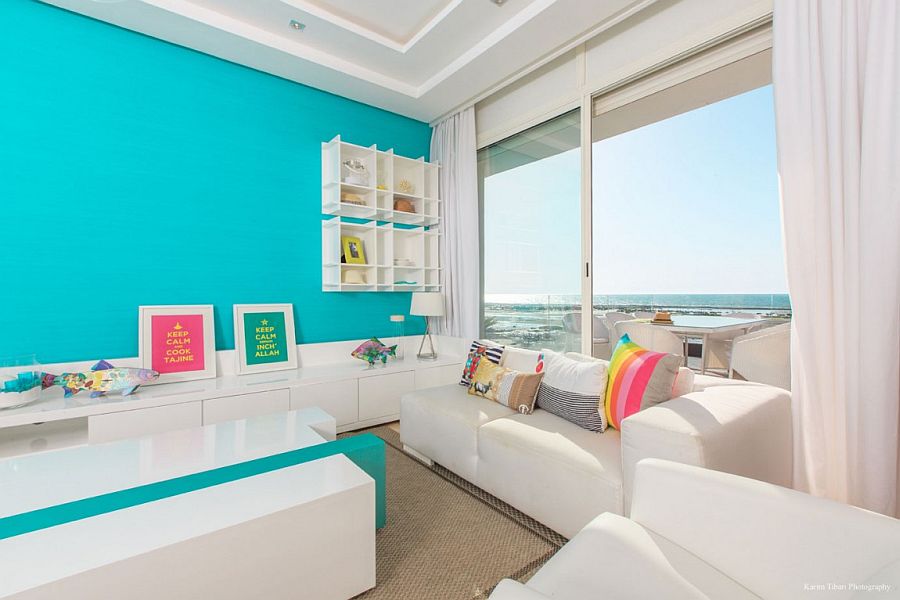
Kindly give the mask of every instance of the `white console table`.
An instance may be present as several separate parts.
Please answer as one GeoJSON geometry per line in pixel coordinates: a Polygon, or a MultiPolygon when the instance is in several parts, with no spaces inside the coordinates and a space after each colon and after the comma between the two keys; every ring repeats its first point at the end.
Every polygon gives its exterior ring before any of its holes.
{"type": "MultiPolygon", "coordinates": [[[[458,351],[440,356],[437,361],[418,361],[408,345],[405,360],[391,360],[387,365],[369,368],[361,361],[346,357],[357,342],[300,345],[301,369],[239,376],[231,372],[232,351],[219,351],[222,376],[212,379],[141,387],[134,395],[92,398],[85,392],[64,399],[61,389],[44,390],[42,400],[16,409],[0,410],[0,458],[88,443],[99,443],[260,415],[317,406],[335,417],[338,433],[398,420],[400,397],[409,391],[458,381],[464,360],[453,338],[445,338],[444,344],[458,351]]],[[[118,366],[136,366],[135,359],[111,361],[118,366]]],[[[88,362],[69,365],[70,370],[87,368],[88,362]]],[[[54,372],[54,365],[47,365],[45,371],[54,372]]]]}

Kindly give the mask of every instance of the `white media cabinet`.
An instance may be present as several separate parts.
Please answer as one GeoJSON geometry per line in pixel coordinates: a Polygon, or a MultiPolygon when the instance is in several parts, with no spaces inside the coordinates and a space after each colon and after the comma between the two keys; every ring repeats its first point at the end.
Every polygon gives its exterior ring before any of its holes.
{"type": "MultiPolygon", "coordinates": [[[[99,443],[216,423],[259,415],[318,406],[335,418],[338,433],[398,420],[401,395],[409,391],[459,381],[466,349],[465,340],[436,336],[439,358],[435,361],[417,361],[414,353],[422,336],[408,336],[402,339],[405,359],[391,361],[384,367],[368,368],[364,362],[350,358],[349,354],[360,340],[298,345],[301,368],[293,370],[234,376],[234,351],[217,351],[219,378],[141,387],[134,395],[93,398],[85,392],[63,399],[61,388],[46,390],[39,401],[21,408],[0,410],[0,458],[88,443],[99,443]]],[[[92,361],[43,366],[44,371],[55,373],[89,369],[92,361]]],[[[109,361],[118,366],[139,366],[135,358],[109,361]]]]}

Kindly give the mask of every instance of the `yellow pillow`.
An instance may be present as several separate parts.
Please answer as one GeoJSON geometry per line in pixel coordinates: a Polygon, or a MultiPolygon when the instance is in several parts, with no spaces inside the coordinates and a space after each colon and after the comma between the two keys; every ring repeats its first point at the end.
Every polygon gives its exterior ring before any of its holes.
{"type": "Polygon", "coordinates": [[[480,360],[468,391],[470,395],[480,396],[499,403],[523,414],[529,414],[533,411],[535,400],[544,373],[529,374],[502,367],[486,360],[480,360]]]}

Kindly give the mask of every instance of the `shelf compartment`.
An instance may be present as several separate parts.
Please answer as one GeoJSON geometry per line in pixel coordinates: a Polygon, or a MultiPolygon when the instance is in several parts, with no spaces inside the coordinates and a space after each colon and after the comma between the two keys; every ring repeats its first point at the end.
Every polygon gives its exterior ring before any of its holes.
{"type": "Polygon", "coordinates": [[[423,224],[424,218],[422,214],[393,210],[393,221],[404,224],[418,225],[423,224]]]}
{"type": "Polygon", "coordinates": [[[378,260],[378,264],[380,268],[388,268],[392,266],[394,253],[393,244],[393,225],[389,224],[376,227],[376,248],[378,260]]]}
{"type": "Polygon", "coordinates": [[[425,271],[420,267],[415,266],[411,267],[394,267],[393,282],[396,288],[400,289],[421,288],[425,285],[425,271]]]}
{"type": "Polygon", "coordinates": [[[380,287],[393,286],[394,273],[393,269],[389,267],[379,267],[377,277],[377,285],[380,287]]]}
{"type": "Polygon", "coordinates": [[[424,188],[425,182],[424,158],[420,158],[416,160],[404,157],[400,157],[395,155],[392,163],[393,173],[393,184],[392,189],[395,195],[399,194],[415,198],[420,198],[425,196],[424,188]],[[403,181],[410,183],[413,189],[404,189],[403,181]]]}
{"type": "Polygon", "coordinates": [[[323,186],[322,197],[322,210],[324,214],[364,218],[374,217],[376,213],[376,195],[374,189],[360,186],[343,184],[328,184],[323,186]],[[362,203],[348,201],[353,195],[362,203]]]}
{"type": "Polygon", "coordinates": [[[410,229],[395,228],[393,231],[393,259],[406,259],[415,268],[419,268],[424,265],[424,229],[417,227],[410,229]]]}
{"type": "Polygon", "coordinates": [[[395,198],[401,198],[410,200],[415,201],[424,200],[424,196],[420,194],[410,193],[405,193],[397,191],[394,191],[393,194],[395,198]]]}
{"type": "Polygon", "coordinates": [[[377,211],[373,208],[365,206],[361,206],[350,204],[340,203],[336,205],[328,205],[323,211],[324,214],[335,216],[342,216],[346,217],[370,219],[377,216],[377,211]]]}
{"type": "Polygon", "coordinates": [[[322,144],[322,182],[323,186],[341,183],[374,188],[377,177],[376,170],[376,146],[364,147],[349,143],[341,140],[339,135],[330,141],[322,144]],[[361,181],[348,180],[348,176],[342,172],[341,166],[344,161],[354,159],[360,161],[364,166],[368,177],[361,181]]]}
{"type": "Polygon", "coordinates": [[[426,269],[424,272],[424,282],[426,286],[436,286],[440,284],[440,273],[439,269],[426,269]]]}
{"type": "Polygon", "coordinates": [[[430,232],[426,232],[423,237],[423,265],[427,267],[439,267],[439,240],[438,235],[430,232]]]}
{"type": "Polygon", "coordinates": [[[389,192],[393,187],[393,158],[394,160],[393,150],[387,151],[376,151],[376,180],[371,184],[377,187],[382,186],[383,191],[389,192]]]}
{"type": "Polygon", "coordinates": [[[347,221],[340,217],[322,221],[323,270],[322,275],[323,291],[338,291],[374,289],[377,281],[377,273],[375,265],[378,264],[378,233],[374,221],[359,223],[347,221]],[[346,263],[341,261],[343,251],[342,236],[350,236],[359,238],[367,262],[363,264],[346,263]]]}

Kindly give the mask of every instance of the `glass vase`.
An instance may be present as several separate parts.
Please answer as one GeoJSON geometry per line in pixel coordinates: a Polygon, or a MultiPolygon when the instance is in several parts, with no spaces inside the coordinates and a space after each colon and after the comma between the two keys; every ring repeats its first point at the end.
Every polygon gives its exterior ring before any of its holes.
{"type": "Polygon", "coordinates": [[[25,355],[16,357],[0,358],[0,409],[7,409],[20,407],[36,401],[40,398],[41,390],[41,369],[35,355],[25,355]]]}
{"type": "Polygon", "coordinates": [[[402,361],[404,357],[405,333],[405,315],[391,315],[390,320],[394,327],[395,340],[394,342],[397,346],[395,360],[399,360],[402,361]]]}

